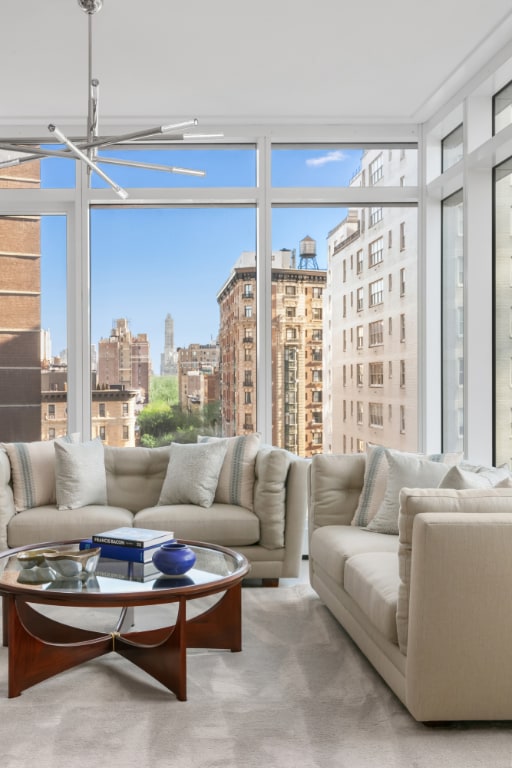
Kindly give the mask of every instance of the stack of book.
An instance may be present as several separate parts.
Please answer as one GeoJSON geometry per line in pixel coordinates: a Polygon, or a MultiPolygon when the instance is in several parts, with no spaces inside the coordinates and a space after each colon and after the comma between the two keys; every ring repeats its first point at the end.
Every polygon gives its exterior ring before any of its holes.
{"type": "Polygon", "coordinates": [[[130,527],[122,527],[95,534],[90,539],[85,539],[80,542],[80,549],[85,549],[101,547],[101,559],[105,558],[143,564],[152,563],[152,557],[155,551],[163,544],[174,539],[174,532],[130,527]]]}

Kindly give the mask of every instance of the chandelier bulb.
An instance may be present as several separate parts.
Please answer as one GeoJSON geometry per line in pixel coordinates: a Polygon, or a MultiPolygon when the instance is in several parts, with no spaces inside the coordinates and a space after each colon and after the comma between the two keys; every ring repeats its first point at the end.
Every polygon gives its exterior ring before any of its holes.
{"type": "Polygon", "coordinates": [[[86,13],[90,14],[94,14],[102,9],[103,0],[77,0],[79,7],[86,13]]]}

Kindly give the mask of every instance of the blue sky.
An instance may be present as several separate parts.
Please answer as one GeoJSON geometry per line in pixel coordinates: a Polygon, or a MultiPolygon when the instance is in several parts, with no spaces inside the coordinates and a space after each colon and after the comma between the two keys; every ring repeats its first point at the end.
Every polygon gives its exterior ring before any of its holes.
{"type": "MultiPolygon", "coordinates": [[[[133,334],[148,333],[154,372],[159,373],[164,340],[164,321],[169,312],[174,318],[175,346],[184,346],[195,342],[205,344],[215,340],[218,329],[218,308],[216,296],[242,251],[254,251],[256,244],[256,217],[254,209],[238,208],[110,209],[94,209],[91,219],[91,336],[94,344],[108,335],[116,318],[127,317],[133,334]]],[[[141,186],[205,187],[252,186],[255,182],[255,156],[253,150],[228,150],[221,152],[202,150],[176,150],[163,153],[140,153],[136,159],[207,170],[206,178],[165,174],[113,166],[102,166],[109,175],[126,188],[141,186]]],[[[273,152],[273,186],[346,186],[359,165],[361,150],[279,150],[273,152]]],[[[51,331],[53,355],[66,348],[65,311],[65,217],[44,217],[41,230],[42,268],[42,327],[51,331]]],[[[316,240],[318,267],[326,268],[326,235],[347,213],[342,208],[275,208],[272,219],[272,250],[284,248],[299,250],[300,239],[308,235],[316,240]]],[[[72,186],[74,182],[74,162],[45,160],[42,165],[42,187],[72,186]]],[[[93,177],[94,186],[104,186],[104,182],[93,177]]],[[[125,152],[116,154],[122,158],[134,156],[125,152]]]]}

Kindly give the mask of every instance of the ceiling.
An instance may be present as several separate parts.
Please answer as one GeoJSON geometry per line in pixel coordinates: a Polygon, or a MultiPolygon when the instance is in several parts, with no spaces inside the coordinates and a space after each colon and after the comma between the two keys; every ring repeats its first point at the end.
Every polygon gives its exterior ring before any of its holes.
{"type": "MultiPolygon", "coordinates": [[[[154,124],[197,116],[201,124],[232,123],[415,123],[424,121],[498,50],[512,41],[512,10],[510,0],[386,0],[316,0],[260,0],[250,3],[233,0],[174,2],[165,0],[104,0],[102,10],[93,17],[93,76],[100,80],[100,123],[154,124]]],[[[49,121],[85,126],[87,107],[87,16],[74,0],[3,0],[0,15],[3,34],[0,48],[1,88],[0,129],[3,136],[41,125],[43,134],[49,121]]]]}

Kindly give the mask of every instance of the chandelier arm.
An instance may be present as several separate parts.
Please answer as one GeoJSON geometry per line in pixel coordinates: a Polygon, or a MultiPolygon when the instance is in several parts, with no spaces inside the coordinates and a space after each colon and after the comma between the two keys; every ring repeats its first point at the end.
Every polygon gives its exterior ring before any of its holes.
{"type": "Polygon", "coordinates": [[[54,125],[50,124],[48,127],[51,132],[55,134],[58,139],[67,146],[76,157],[82,161],[108,183],[118,196],[125,200],[128,196],[128,193],[108,176],[78,147],[71,141],[54,125]]]}
{"type": "Polygon", "coordinates": [[[189,169],[178,167],[125,160],[120,160],[112,158],[106,158],[95,155],[94,158],[94,162],[100,164],[104,163],[109,164],[130,167],[180,174],[205,177],[206,172],[202,170],[189,169]]]}

